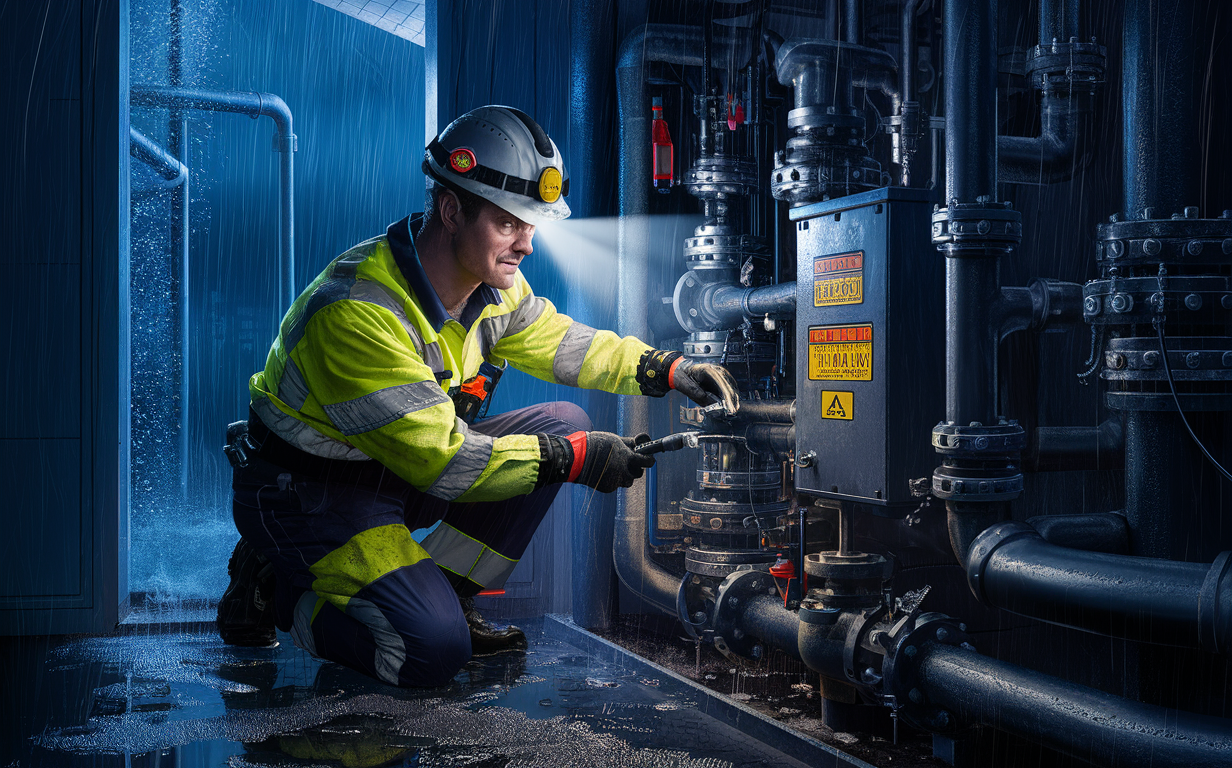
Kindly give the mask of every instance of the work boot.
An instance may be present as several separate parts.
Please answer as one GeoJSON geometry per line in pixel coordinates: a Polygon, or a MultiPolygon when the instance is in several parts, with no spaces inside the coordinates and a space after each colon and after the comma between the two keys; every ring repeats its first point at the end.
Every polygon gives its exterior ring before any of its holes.
{"type": "Polygon", "coordinates": [[[273,565],[241,537],[228,562],[229,585],[219,603],[216,625],[224,642],[230,645],[253,647],[269,646],[276,641],[274,610],[275,577],[273,565]]]}
{"type": "Polygon", "coordinates": [[[483,655],[508,650],[527,648],[527,641],[524,633],[520,628],[511,625],[500,629],[486,621],[475,607],[473,598],[459,598],[469,629],[473,655],[483,655]]]}

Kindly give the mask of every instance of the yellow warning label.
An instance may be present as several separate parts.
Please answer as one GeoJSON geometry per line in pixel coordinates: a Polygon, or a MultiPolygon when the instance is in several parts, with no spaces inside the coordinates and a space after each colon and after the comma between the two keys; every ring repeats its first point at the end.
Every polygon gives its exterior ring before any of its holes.
{"type": "Polygon", "coordinates": [[[853,420],[853,392],[823,390],[821,399],[822,409],[822,415],[824,419],[832,419],[853,420]]]}
{"type": "Polygon", "coordinates": [[[843,254],[818,257],[814,259],[814,303],[816,307],[863,303],[863,252],[853,252],[843,254]]]}
{"type": "Polygon", "coordinates": [[[833,326],[814,326],[809,328],[809,380],[864,381],[871,381],[873,376],[873,328],[871,324],[833,326]]]}

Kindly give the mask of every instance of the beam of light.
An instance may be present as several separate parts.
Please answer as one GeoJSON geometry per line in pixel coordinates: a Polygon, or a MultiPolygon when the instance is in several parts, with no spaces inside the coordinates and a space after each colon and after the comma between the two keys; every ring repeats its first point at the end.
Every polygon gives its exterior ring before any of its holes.
{"type": "MultiPolygon", "coordinates": [[[[536,250],[547,256],[557,268],[570,290],[579,290],[588,302],[602,304],[615,301],[618,281],[618,235],[621,221],[620,216],[570,219],[542,224],[536,229],[536,250]]],[[[653,277],[663,270],[669,276],[683,271],[683,239],[693,234],[693,229],[705,219],[698,215],[665,214],[649,216],[626,217],[625,225],[646,226],[649,232],[647,252],[643,255],[653,277]]],[[[660,289],[670,295],[673,280],[660,289]]],[[[647,297],[649,302],[659,297],[647,297]]]]}

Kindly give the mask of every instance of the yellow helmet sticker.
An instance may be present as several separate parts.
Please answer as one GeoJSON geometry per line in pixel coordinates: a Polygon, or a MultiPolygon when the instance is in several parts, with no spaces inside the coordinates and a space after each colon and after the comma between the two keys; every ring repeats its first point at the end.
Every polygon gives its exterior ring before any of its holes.
{"type": "Polygon", "coordinates": [[[554,167],[547,167],[542,172],[539,179],[538,186],[539,196],[544,202],[553,203],[559,199],[562,189],[562,177],[560,171],[554,167]]]}

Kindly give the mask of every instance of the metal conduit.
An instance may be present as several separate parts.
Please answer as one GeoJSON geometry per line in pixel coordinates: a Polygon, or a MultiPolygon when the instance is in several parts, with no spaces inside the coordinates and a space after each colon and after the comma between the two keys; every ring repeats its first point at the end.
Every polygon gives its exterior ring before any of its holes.
{"type": "Polygon", "coordinates": [[[284,101],[276,95],[256,92],[227,92],[139,85],[131,89],[130,101],[133,106],[200,110],[243,114],[255,118],[263,116],[272,118],[276,127],[275,148],[280,154],[279,281],[278,307],[287,307],[296,296],[294,274],[294,171],[293,156],[296,149],[296,138],[293,132],[292,114],[284,101]]]}

